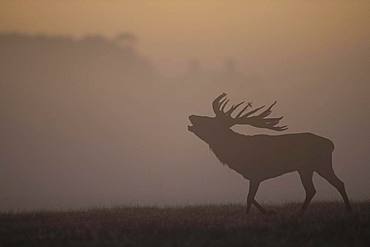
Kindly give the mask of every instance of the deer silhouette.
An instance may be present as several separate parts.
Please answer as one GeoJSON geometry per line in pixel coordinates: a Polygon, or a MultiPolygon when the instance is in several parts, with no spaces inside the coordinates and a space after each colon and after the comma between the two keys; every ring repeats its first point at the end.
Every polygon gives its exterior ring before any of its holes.
{"type": "Polygon", "coordinates": [[[306,195],[306,197],[300,212],[304,213],[316,192],[312,179],[314,171],[325,179],[338,190],[344,201],[347,210],[351,212],[351,206],[345,188],[344,183],[336,176],[332,167],[332,153],[334,149],[334,143],[326,138],[310,133],[299,133],[279,135],[243,135],[232,130],[231,126],[245,124],[260,128],[264,128],[279,131],[287,130],[287,126],[277,126],[283,117],[273,118],[266,118],[272,113],[272,109],[276,101],[265,110],[257,115],[253,115],[266,106],[262,106],[247,112],[245,111],[252,105],[249,103],[237,113],[235,112],[244,102],[232,106],[227,110],[225,110],[228,100],[224,92],[214,100],[212,104],[215,115],[215,117],[190,115],[189,119],[192,125],[188,126],[188,130],[193,133],[210,146],[210,148],[219,160],[230,168],[234,170],[245,178],[249,180],[249,190],[247,198],[247,214],[253,204],[263,213],[268,213],[255,199],[256,193],[261,182],[267,179],[273,178],[287,173],[297,171],[302,182],[306,195]]]}

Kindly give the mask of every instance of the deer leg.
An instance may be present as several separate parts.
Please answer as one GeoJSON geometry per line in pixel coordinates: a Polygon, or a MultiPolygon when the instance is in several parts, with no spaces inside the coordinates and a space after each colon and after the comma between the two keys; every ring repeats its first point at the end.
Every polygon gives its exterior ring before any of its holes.
{"type": "Polygon", "coordinates": [[[264,209],[254,198],[253,203],[262,214],[266,214],[267,213],[266,209],[264,209]]]}
{"type": "Polygon", "coordinates": [[[306,194],[306,197],[301,209],[301,214],[303,214],[306,210],[311,201],[314,196],[316,192],[312,179],[313,175],[313,171],[300,171],[299,174],[306,194]]]}
{"type": "Polygon", "coordinates": [[[261,182],[254,181],[250,181],[249,186],[249,190],[247,198],[247,214],[248,214],[253,203],[254,204],[255,204],[258,209],[262,208],[254,199],[259,186],[259,183],[261,182]],[[257,206],[258,205],[260,206],[257,206]]]}
{"type": "Polygon", "coordinates": [[[324,178],[332,185],[338,190],[342,197],[346,207],[347,211],[352,211],[352,208],[349,201],[345,188],[344,184],[335,174],[332,168],[331,169],[324,171],[318,171],[319,174],[324,178]]]}

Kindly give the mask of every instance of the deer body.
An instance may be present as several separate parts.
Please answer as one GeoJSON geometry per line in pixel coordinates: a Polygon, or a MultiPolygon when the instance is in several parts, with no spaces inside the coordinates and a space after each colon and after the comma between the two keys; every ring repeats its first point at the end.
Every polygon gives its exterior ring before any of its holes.
{"type": "Polygon", "coordinates": [[[234,117],[230,116],[243,102],[232,106],[226,113],[224,109],[228,101],[225,97],[227,94],[222,94],[213,101],[213,109],[217,116],[213,117],[192,115],[189,118],[192,125],[187,128],[210,146],[209,147],[220,161],[250,181],[249,191],[247,201],[247,213],[253,203],[264,214],[266,211],[254,198],[259,186],[262,181],[282,175],[291,172],[297,171],[299,174],[306,193],[306,199],[302,207],[302,212],[304,212],[315,194],[316,191],[312,181],[313,172],[317,172],[336,188],[342,196],[348,210],[352,210],[343,183],[334,173],[332,166],[332,153],[334,149],[334,145],[329,139],[310,133],[300,133],[280,135],[243,135],[232,130],[231,127],[236,124],[246,124],[261,128],[266,128],[278,131],[286,130],[286,126],[276,126],[282,118],[265,118],[271,113],[271,109],[276,103],[272,104],[268,109],[255,116],[250,116],[264,107],[259,107],[249,112],[244,113],[246,109],[251,106],[249,104],[234,117]]]}
{"type": "Polygon", "coordinates": [[[308,169],[320,169],[318,161],[326,159],[331,156],[334,146],[330,140],[310,133],[302,133],[272,136],[266,135],[251,135],[253,136],[243,135],[232,131],[218,143],[217,141],[208,143],[211,149],[219,160],[243,176],[248,179],[256,179],[263,180],[275,177],[290,172],[308,169]],[[225,149],[225,143],[228,143],[229,148],[225,149]]]}

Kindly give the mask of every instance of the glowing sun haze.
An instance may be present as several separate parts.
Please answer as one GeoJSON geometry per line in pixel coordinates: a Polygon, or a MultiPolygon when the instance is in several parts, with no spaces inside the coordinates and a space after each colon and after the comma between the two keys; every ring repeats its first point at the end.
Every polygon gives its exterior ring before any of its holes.
{"type": "MultiPolygon", "coordinates": [[[[143,204],[172,204],[245,202],[249,182],[218,162],[207,146],[186,130],[189,114],[212,115],[211,101],[222,92],[228,92],[232,103],[241,100],[251,101],[255,107],[277,101],[273,116],[284,116],[281,124],[290,126],[284,133],[311,132],[329,138],[335,143],[334,170],[345,183],[351,200],[362,200],[370,198],[370,155],[369,150],[370,130],[370,92],[369,45],[370,1],[264,1],[200,0],[196,1],[162,0],[153,1],[79,0],[0,0],[0,96],[1,100],[0,147],[0,209],[27,209],[57,207],[74,207],[136,203],[143,204]]],[[[297,174],[289,174],[263,184],[257,194],[258,201],[266,202],[302,201],[305,196],[297,174]]],[[[314,176],[318,194],[315,199],[340,200],[338,193],[319,177],[314,176]]],[[[275,135],[280,133],[244,126],[236,126],[234,130],[247,134],[264,134],[275,135]]]]}
{"type": "Polygon", "coordinates": [[[270,63],[271,57],[277,60],[280,56],[289,57],[298,54],[307,58],[323,52],[329,47],[335,54],[344,46],[357,46],[359,42],[364,42],[368,36],[367,26],[370,21],[368,1],[229,1],[208,0],[192,1],[167,0],[149,1],[135,1],[67,0],[63,1],[51,0],[2,0],[0,12],[0,30],[33,33],[60,34],[78,36],[89,34],[100,34],[112,37],[122,32],[131,31],[139,38],[140,50],[166,69],[175,69],[182,66],[187,59],[198,59],[209,64],[215,64],[215,61],[229,57],[236,58],[250,66],[255,60],[270,63]]]}

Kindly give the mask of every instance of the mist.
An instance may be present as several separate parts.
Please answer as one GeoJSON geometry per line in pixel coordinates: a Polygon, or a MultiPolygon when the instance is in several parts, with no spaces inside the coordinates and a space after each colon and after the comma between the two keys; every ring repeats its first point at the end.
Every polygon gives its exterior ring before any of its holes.
{"type": "MultiPolygon", "coordinates": [[[[0,95],[1,99],[0,158],[0,210],[52,208],[71,208],[125,205],[172,205],[245,202],[249,182],[219,162],[208,147],[187,130],[188,116],[192,114],[213,116],[211,101],[222,92],[227,92],[234,103],[244,100],[251,101],[255,107],[277,101],[273,116],[284,116],[282,122],[290,128],[283,133],[311,132],[331,139],[335,145],[333,156],[334,170],[345,183],[351,200],[364,200],[370,198],[369,186],[370,159],[369,148],[370,132],[369,99],[370,85],[368,36],[365,13],[355,11],[363,8],[367,3],[347,4],[339,1],[335,8],[327,2],[321,6],[308,3],[304,10],[290,2],[280,5],[251,3],[245,12],[251,14],[244,20],[242,10],[229,20],[232,6],[219,13],[224,5],[202,2],[194,9],[194,5],[170,4],[165,1],[150,7],[150,13],[167,13],[174,26],[165,26],[163,17],[158,17],[158,22],[150,25],[150,15],[131,22],[114,10],[119,4],[103,5],[116,16],[101,21],[98,31],[93,24],[98,20],[92,19],[89,27],[84,18],[74,25],[68,22],[61,28],[49,22],[30,21],[32,11],[24,17],[13,13],[5,16],[0,28],[0,95]],[[122,18],[122,26],[110,25],[115,18],[122,18]],[[180,19],[192,13],[195,17],[188,22],[180,19]],[[207,20],[202,20],[207,7],[211,8],[207,20]],[[315,20],[303,18],[315,16],[315,20]]],[[[292,173],[263,183],[257,195],[260,202],[279,203],[304,200],[304,192],[297,174],[292,173]]],[[[318,193],[314,200],[340,200],[339,194],[325,181],[315,174],[314,180],[318,193]]],[[[246,126],[237,126],[233,129],[245,134],[279,134],[272,131],[246,126]]],[[[137,15],[149,11],[148,3],[141,7],[133,4],[132,8],[137,15]]],[[[65,11],[71,7],[63,3],[57,17],[67,19],[65,11]]],[[[81,12],[94,16],[95,3],[81,12]]],[[[77,1],[75,9],[81,4],[77,1]]],[[[20,9],[26,8],[18,3],[20,9]]]]}

